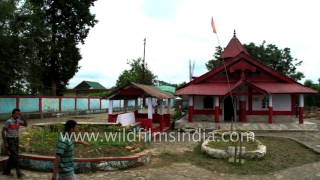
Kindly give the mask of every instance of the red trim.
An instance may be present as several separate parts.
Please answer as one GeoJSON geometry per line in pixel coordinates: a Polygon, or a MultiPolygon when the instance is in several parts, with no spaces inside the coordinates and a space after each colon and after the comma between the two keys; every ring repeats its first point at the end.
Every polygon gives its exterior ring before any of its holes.
{"type": "Polygon", "coordinates": [[[269,107],[269,111],[268,122],[270,124],[272,124],[273,108],[271,107],[269,107]]]}
{"type": "Polygon", "coordinates": [[[192,122],[192,120],[194,108],[193,106],[189,106],[188,113],[188,122],[192,122]]]}
{"type": "MultiPolygon", "coordinates": [[[[16,97],[21,98],[58,98],[61,96],[15,96],[11,95],[13,96],[7,95],[9,96],[4,96],[0,95],[0,98],[18,98],[16,97]]],[[[63,98],[77,98],[75,97],[80,98],[88,98],[88,96],[63,96],[63,98]]],[[[94,97],[90,96],[90,98],[95,98],[100,99],[100,97],[94,97]]]]}
{"type": "Polygon", "coordinates": [[[246,120],[246,105],[245,101],[239,101],[239,121],[241,122],[245,122],[246,120]]]}
{"type": "Polygon", "coordinates": [[[111,123],[116,123],[116,121],[118,114],[108,114],[108,122],[111,123]]]}
{"type": "Polygon", "coordinates": [[[16,97],[16,108],[20,109],[19,108],[19,105],[20,101],[19,97],[16,97]]]}
{"type": "Polygon", "coordinates": [[[160,131],[163,131],[164,127],[165,127],[164,116],[162,115],[160,115],[160,131]]]}
{"type": "Polygon", "coordinates": [[[299,123],[302,124],[304,123],[304,107],[300,107],[299,110],[299,123]]]}

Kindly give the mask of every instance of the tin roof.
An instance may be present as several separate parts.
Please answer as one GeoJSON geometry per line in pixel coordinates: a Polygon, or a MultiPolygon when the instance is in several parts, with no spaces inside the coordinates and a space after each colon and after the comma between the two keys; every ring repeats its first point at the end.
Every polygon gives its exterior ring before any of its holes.
{"type": "Polygon", "coordinates": [[[174,98],[174,96],[172,94],[162,91],[154,86],[141,84],[135,83],[131,83],[131,84],[114,90],[108,97],[108,99],[135,99],[141,97],[154,97],[160,99],[167,99],[174,98]]]}

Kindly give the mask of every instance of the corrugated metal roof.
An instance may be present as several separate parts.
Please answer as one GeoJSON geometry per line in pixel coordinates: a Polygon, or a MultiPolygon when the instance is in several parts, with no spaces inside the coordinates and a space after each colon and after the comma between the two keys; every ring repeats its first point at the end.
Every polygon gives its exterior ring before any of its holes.
{"type": "Polygon", "coordinates": [[[140,84],[136,83],[131,83],[135,86],[139,88],[145,92],[147,94],[153,97],[155,97],[159,99],[167,99],[175,97],[169,93],[161,91],[161,90],[153,86],[140,84]]]}
{"type": "Polygon", "coordinates": [[[104,86],[97,82],[91,81],[85,81],[88,85],[92,87],[92,89],[106,89],[104,86]]]}
{"type": "Polygon", "coordinates": [[[318,92],[314,90],[310,88],[309,88],[297,83],[264,83],[260,82],[262,83],[251,83],[254,85],[261,89],[262,89],[268,92],[269,93],[306,93],[316,93],[318,92]]]}
{"type": "Polygon", "coordinates": [[[130,85],[123,87],[119,88],[115,90],[109,95],[108,99],[135,99],[139,97],[154,97],[160,99],[170,99],[175,97],[172,94],[162,91],[159,89],[153,86],[140,84],[136,83],[131,83],[130,85]]]}
{"type": "MultiPolygon", "coordinates": [[[[224,95],[228,93],[230,89],[229,85],[225,83],[209,83],[207,84],[190,84],[190,85],[176,91],[176,94],[179,95],[224,95]]],[[[236,84],[231,84],[231,90],[235,85],[236,84]]]]}
{"type": "Polygon", "coordinates": [[[160,86],[155,86],[162,91],[172,93],[170,94],[175,94],[176,88],[172,86],[164,85],[158,85],[160,86]]]}
{"type": "Polygon", "coordinates": [[[238,87],[242,84],[245,83],[249,83],[246,85],[251,85],[259,90],[263,90],[263,92],[270,93],[270,94],[295,93],[317,93],[317,91],[299,84],[297,82],[296,84],[290,83],[256,83],[243,81],[239,81],[236,83],[231,84],[230,83],[231,89],[227,83],[219,83],[197,84],[191,84],[181,89],[177,90],[176,94],[179,95],[225,95],[232,90],[233,90],[238,87]]]}

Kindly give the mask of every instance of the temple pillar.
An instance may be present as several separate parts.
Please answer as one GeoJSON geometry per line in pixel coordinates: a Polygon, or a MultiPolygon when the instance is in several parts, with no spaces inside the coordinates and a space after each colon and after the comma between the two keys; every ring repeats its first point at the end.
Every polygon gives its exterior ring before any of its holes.
{"type": "Polygon", "coordinates": [[[113,112],[113,100],[109,100],[108,114],[112,114],[113,112]]]}
{"type": "Polygon", "coordinates": [[[148,118],[151,122],[152,120],[153,116],[152,118],[153,114],[153,107],[152,98],[150,97],[148,98],[147,99],[148,113],[148,118]]]}
{"type": "Polygon", "coordinates": [[[272,124],[273,109],[272,95],[270,93],[269,98],[269,102],[268,106],[269,110],[268,123],[271,124],[272,124]]]}
{"type": "Polygon", "coordinates": [[[164,100],[160,100],[160,131],[163,131],[164,127],[164,100]]]}
{"type": "Polygon", "coordinates": [[[239,121],[241,122],[245,122],[246,120],[246,105],[245,96],[240,96],[239,103],[239,121]]]}
{"type": "Polygon", "coordinates": [[[216,123],[219,122],[219,115],[220,117],[219,108],[219,96],[214,96],[214,113],[215,111],[214,115],[215,119],[214,117],[216,123]]]}
{"type": "Polygon", "coordinates": [[[128,100],[125,99],[124,102],[124,112],[127,112],[128,110],[128,100]]]}
{"type": "Polygon", "coordinates": [[[135,99],[135,108],[136,110],[139,109],[138,106],[138,99],[139,98],[135,99]]]}
{"type": "Polygon", "coordinates": [[[167,99],[167,114],[170,114],[170,99],[167,99]]]}
{"type": "Polygon", "coordinates": [[[109,99],[109,103],[108,112],[108,119],[110,123],[112,117],[113,111],[113,100],[109,99]]]}
{"type": "Polygon", "coordinates": [[[193,96],[189,96],[189,101],[188,116],[188,121],[191,122],[192,122],[193,113],[194,109],[193,100],[193,96]]]}
{"type": "Polygon", "coordinates": [[[304,123],[304,96],[305,95],[301,94],[299,96],[299,123],[302,124],[304,123]]]}

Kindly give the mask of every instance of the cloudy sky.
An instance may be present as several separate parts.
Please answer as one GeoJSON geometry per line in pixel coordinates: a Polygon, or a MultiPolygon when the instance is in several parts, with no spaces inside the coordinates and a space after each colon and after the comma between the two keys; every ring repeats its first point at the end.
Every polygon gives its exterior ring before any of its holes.
{"type": "Polygon", "coordinates": [[[188,64],[189,60],[195,61],[195,77],[206,72],[205,63],[211,58],[218,43],[216,37],[213,33],[210,25],[211,17],[214,18],[221,45],[225,47],[233,35],[233,30],[236,29],[237,36],[242,43],[253,42],[259,44],[264,40],[268,43],[276,44],[279,48],[290,47],[294,57],[304,61],[298,69],[304,73],[307,79],[317,80],[320,76],[320,25],[319,21],[320,13],[318,0],[259,0],[141,0],[98,0],[92,10],[99,22],[89,33],[84,45],[80,45],[82,57],[80,64],[81,68],[74,78],[70,80],[69,87],[73,87],[83,80],[98,81],[106,87],[114,86],[119,75],[124,69],[129,69],[126,61],[143,56],[143,39],[147,37],[146,58],[148,66],[158,77],[158,79],[173,83],[180,83],[188,80],[188,64]]]}

